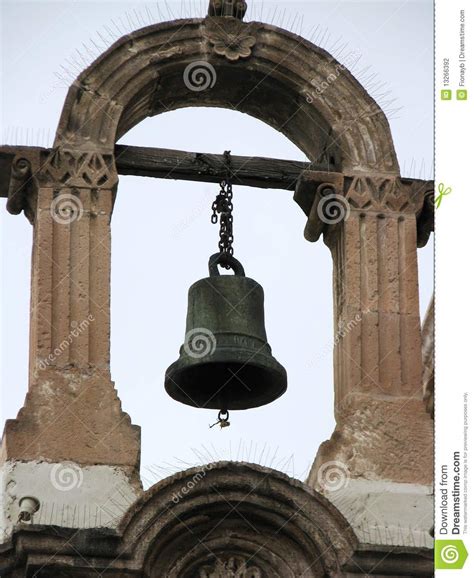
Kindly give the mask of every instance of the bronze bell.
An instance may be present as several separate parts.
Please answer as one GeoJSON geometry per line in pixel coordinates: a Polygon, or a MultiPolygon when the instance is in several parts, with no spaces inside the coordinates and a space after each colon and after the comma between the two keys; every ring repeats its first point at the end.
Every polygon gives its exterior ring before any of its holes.
{"type": "Polygon", "coordinates": [[[273,357],[267,340],[264,323],[264,293],[262,287],[254,280],[245,276],[244,269],[238,260],[226,253],[212,255],[209,261],[209,276],[194,283],[189,290],[185,341],[180,350],[180,358],[168,368],[165,378],[165,389],[172,398],[187,405],[209,409],[240,410],[262,406],[275,400],[285,392],[287,387],[286,370],[273,357]],[[231,268],[236,275],[219,275],[218,264],[231,268]]]}

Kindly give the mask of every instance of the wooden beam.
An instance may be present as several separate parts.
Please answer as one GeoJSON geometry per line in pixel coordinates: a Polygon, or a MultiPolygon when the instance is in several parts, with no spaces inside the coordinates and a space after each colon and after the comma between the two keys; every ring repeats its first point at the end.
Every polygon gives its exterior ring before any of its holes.
{"type": "MultiPolygon", "coordinates": [[[[117,168],[120,175],[135,175],[169,179],[218,183],[226,176],[227,170],[223,155],[187,152],[176,150],[116,145],[115,149],[117,168]]],[[[247,157],[231,155],[232,181],[235,184],[255,187],[294,190],[297,181],[302,171],[310,169],[315,170],[328,170],[328,167],[313,165],[307,162],[258,157],[247,157]]]]}
{"type": "MultiPolygon", "coordinates": [[[[187,152],[177,150],[121,145],[116,145],[115,154],[118,173],[122,175],[130,175],[179,180],[219,183],[227,174],[227,169],[223,155],[215,154],[187,152]]],[[[319,171],[327,170],[334,171],[334,167],[324,167],[306,162],[259,157],[231,156],[232,180],[233,184],[262,188],[283,189],[293,191],[301,172],[309,169],[319,171]]],[[[12,163],[17,154],[28,156],[39,151],[45,155],[51,150],[34,147],[25,147],[5,146],[0,148],[0,197],[7,197],[12,163]]]]}

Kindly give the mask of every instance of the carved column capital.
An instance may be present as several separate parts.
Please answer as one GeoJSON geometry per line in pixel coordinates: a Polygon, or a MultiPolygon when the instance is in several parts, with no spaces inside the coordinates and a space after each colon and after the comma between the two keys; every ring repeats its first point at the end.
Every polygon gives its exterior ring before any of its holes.
{"type": "Polygon", "coordinates": [[[20,214],[23,210],[28,220],[33,224],[37,209],[38,192],[40,188],[52,188],[56,191],[85,189],[94,191],[111,190],[115,193],[118,180],[113,154],[103,154],[93,151],[71,151],[60,148],[50,149],[35,147],[2,147],[1,153],[4,160],[2,176],[8,193],[7,210],[12,214],[20,214]]]}
{"type": "Polygon", "coordinates": [[[352,212],[369,212],[383,216],[409,214],[417,216],[417,228],[418,246],[425,245],[434,226],[434,182],[383,175],[344,175],[340,173],[305,171],[298,181],[294,198],[309,218],[304,233],[306,239],[312,242],[317,241],[322,233],[329,232],[330,227],[348,219],[352,212]]]}

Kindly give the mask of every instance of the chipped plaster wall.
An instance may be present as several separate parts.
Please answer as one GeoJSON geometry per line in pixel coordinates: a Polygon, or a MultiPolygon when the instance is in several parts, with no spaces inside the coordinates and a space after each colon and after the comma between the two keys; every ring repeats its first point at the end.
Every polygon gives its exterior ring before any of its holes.
{"type": "Polygon", "coordinates": [[[0,540],[5,541],[11,535],[14,525],[18,523],[19,510],[19,501],[22,497],[31,496],[39,499],[40,507],[33,517],[33,523],[74,528],[115,527],[127,509],[139,497],[139,492],[131,484],[125,472],[120,467],[100,465],[90,466],[80,466],[72,462],[51,463],[38,461],[23,462],[15,461],[8,461],[1,467],[1,492],[3,499],[0,525],[0,540]]]}

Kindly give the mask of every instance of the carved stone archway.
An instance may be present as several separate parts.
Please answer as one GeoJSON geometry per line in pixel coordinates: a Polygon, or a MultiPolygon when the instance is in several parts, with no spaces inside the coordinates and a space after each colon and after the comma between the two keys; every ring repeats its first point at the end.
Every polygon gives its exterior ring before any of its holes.
{"type": "Polygon", "coordinates": [[[177,20],[140,29],[118,41],[78,77],[70,89],[62,113],[54,145],[72,150],[97,150],[104,154],[113,153],[114,143],[129,130],[145,118],[162,112],[190,106],[214,106],[234,109],[254,116],[283,133],[313,161],[325,160],[330,168],[350,173],[373,171],[395,175],[400,174],[387,119],[379,106],[351,74],[324,50],[289,32],[270,25],[256,22],[245,23],[235,19],[209,17],[205,19],[177,20]],[[194,86],[192,73],[205,75],[200,79],[194,77],[194,86]],[[315,94],[315,87],[326,86],[315,94]],[[200,81],[209,87],[203,91],[200,81]]]}
{"type": "Polygon", "coordinates": [[[119,529],[123,534],[123,541],[133,553],[134,563],[143,567],[144,575],[153,578],[164,576],[171,578],[212,578],[230,576],[245,578],[290,578],[297,576],[317,577],[338,575],[355,550],[357,540],[349,524],[330,502],[307,486],[277,471],[252,464],[229,462],[220,462],[185,471],[163,481],[146,492],[128,512],[119,529]],[[235,573],[224,574],[226,569],[235,573]]]}

